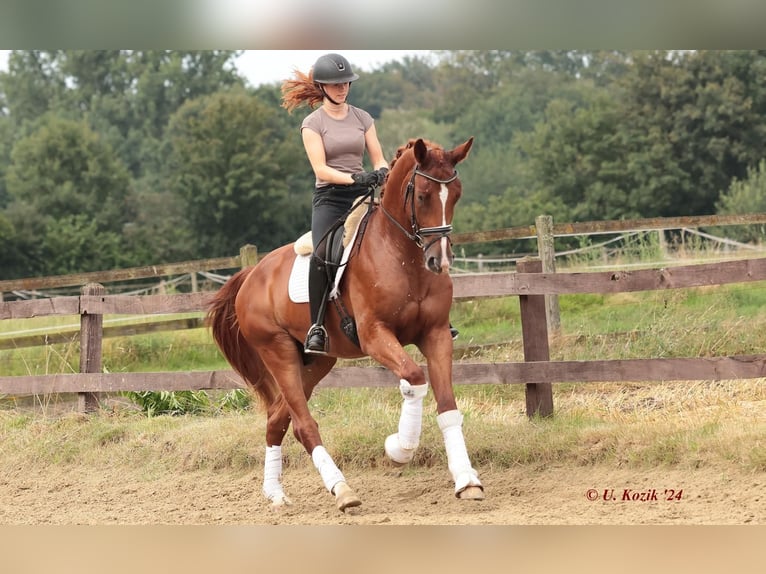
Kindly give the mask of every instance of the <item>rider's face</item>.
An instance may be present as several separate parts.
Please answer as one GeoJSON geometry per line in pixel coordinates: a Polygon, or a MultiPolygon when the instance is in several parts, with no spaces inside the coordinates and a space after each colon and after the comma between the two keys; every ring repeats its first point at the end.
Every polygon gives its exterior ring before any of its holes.
{"type": "Polygon", "coordinates": [[[325,83],[324,88],[327,93],[334,101],[339,102],[344,102],[348,94],[350,87],[349,81],[344,83],[326,84],[325,83]]]}

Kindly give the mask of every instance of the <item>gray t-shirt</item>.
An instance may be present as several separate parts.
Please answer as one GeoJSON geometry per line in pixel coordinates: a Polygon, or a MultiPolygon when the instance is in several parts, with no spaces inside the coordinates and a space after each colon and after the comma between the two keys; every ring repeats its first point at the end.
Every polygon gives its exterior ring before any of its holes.
{"type": "MultiPolygon", "coordinates": [[[[348,113],[344,119],[338,120],[331,117],[321,107],[306,116],[301,125],[301,130],[308,128],[320,135],[324,145],[326,161],[327,165],[342,172],[351,174],[363,171],[363,161],[365,150],[365,134],[372,126],[374,121],[369,113],[359,108],[349,105],[348,113]]],[[[316,178],[316,186],[321,187],[330,183],[316,178]]]]}

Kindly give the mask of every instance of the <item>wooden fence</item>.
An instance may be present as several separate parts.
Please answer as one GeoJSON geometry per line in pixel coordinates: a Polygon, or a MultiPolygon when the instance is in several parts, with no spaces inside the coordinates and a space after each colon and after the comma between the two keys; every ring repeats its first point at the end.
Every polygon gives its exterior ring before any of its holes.
{"type": "MultiPolygon", "coordinates": [[[[641,270],[573,273],[544,272],[542,259],[530,258],[517,263],[517,272],[454,276],[454,295],[456,300],[509,296],[519,296],[525,362],[489,363],[456,363],[453,371],[455,384],[526,384],[527,414],[546,416],[553,413],[552,382],[614,382],[741,379],[766,377],[766,355],[698,358],[655,358],[622,360],[550,361],[548,325],[546,319],[546,296],[581,293],[609,293],[686,288],[766,280],[766,258],[641,270]]],[[[81,410],[91,410],[96,404],[96,393],[135,390],[170,390],[230,389],[243,387],[242,381],[231,370],[219,371],[135,373],[101,373],[102,316],[109,314],[155,314],[198,312],[205,309],[211,293],[137,296],[105,295],[100,284],[88,284],[78,296],[0,303],[0,319],[27,318],[44,315],[79,315],[81,319],[81,373],[0,377],[0,393],[13,395],[67,393],[79,393],[81,410]]],[[[323,380],[320,387],[372,387],[397,385],[394,375],[380,367],[338,367],[323,380]]]]}

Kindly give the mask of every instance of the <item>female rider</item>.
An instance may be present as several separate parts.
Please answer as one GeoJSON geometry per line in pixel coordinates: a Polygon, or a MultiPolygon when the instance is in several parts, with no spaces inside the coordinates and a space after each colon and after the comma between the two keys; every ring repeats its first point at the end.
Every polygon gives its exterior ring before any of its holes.
{"type": "Polygon", "coordinates": [[[303,144],[315,176],[315,186],[312,202],[312,220],[311,227],[314,252],[309,269],[309,291],[311,322],[304,345],[306,354],[327,354],[329,350],[328,336],[324,327],[323,304],[329,294],[329,282],[324,259],[316,254],[323,252],[322,245],[325,233],[350,210],[356,198],[367,193],[370,187],[381,185],[389,168],[377,135],[373,118],[365,110],[348,104],[347,99],[352,82],[358,79],[347,59],[340,54],[330,53],[318,58],[308,76],[296,70],[294,79],[285,81],[282,86],[282,105],[290,112],[304,103],[311,108],[321,105],[304,118],[301,127],[303,144]],[[365,172],[362,165],[366,150],[374,171],[365,172]]]}

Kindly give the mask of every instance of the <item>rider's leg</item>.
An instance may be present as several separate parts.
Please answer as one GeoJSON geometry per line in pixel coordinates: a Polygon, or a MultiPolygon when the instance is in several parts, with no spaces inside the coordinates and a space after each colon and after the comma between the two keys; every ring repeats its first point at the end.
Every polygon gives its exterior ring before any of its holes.
{"type": "Polygon", "coordinates": [[[311,322],[304,345],[306,354],[326,354],[329,349],[327,332],[324,327],[324,318],[329,287],[329,282],[324,262],[318,257],[312,256],[309,268],[309,291],[311,322]]]}

